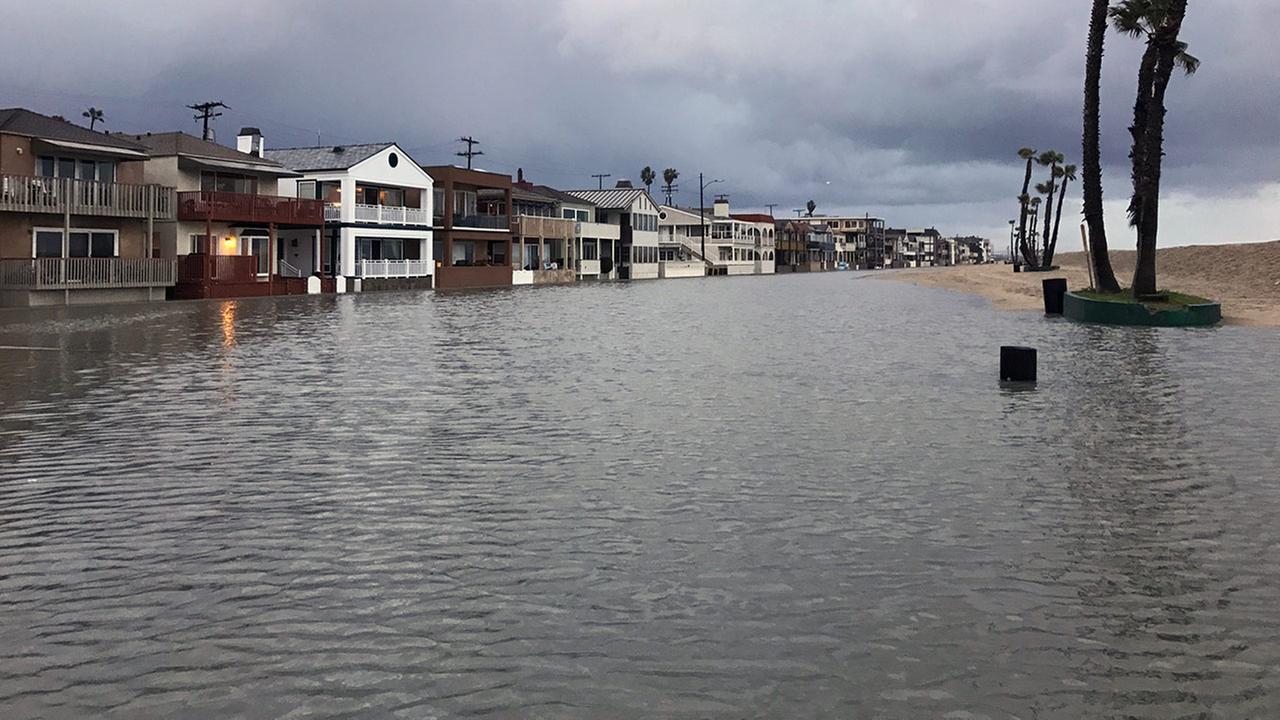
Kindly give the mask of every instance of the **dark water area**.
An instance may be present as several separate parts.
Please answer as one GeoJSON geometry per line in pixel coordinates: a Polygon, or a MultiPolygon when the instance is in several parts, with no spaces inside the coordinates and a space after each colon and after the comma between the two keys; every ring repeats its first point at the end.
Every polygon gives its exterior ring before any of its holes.
{"type": "Polygon", "coordinates": [[[1267,718],[1280,716],[1280,333],[1260,328],[1112,329],[994,310],[977,298],[841,273],[516,289],[472,294],[385,293],[0,314],[0,718],[147,717],[916,718],[1267,718]],[[1038,346],[1041,382],[1033,391],[999,387],[998,345],[1038,346]]]}

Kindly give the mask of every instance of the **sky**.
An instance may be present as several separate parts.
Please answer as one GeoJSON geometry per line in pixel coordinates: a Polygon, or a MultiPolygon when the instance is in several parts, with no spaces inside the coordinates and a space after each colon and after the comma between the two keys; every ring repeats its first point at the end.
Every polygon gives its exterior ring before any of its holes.
{"type": "MultiPolygon", "coordinates": [[[[566,189],[595,187],[594,172],[638,182],[642,166],[680,170],[678,205],[696,205],[699,171],[742,212],[774,203],[779,217],[814,200],[819,214],[870,213],[897,227],[934,226],[947,235],[978,234],[1006,243],[1023,175],[1017,148],[1057,149],[1078,165],[1084,52],[1090,2],[1051,0],[836,0],[600,0],[301,2],[286,0],[192,4],[138,0],[90,2],[0,0],[0,107],[20,106],[77,119],[89,104],[105,110],[108,130],[200,132],[186,104],[217,99],[231,107],[214,122],[219,141],[231,145],[240,126],[262,127],[268,147],[395,140],[423,165],[457,162],[463,134],[480,140],[478,166],[566,189]]],[[[1280,47],[1271,36],[1280,25],[1280,4],[1272,0],[1192,0],[1182,37],[1203,63],[1196,76],[1176,76],[1169,89],[1161,245],[1260,241],[1280,238],[1280,47]]],[[[1108,38],[1103,85],[1104,184],[1112,248],[1132,245],[1123,210],[1128,196],[1127,137],[1141,43],[1111,32],[1108,38]]],[[[1069,187],[1067,218],[1079,218],[1079,184],[1069,187]]],[[[1079,234],[1065,225],[1059,248],[1079,248],[1079,234]]]]}

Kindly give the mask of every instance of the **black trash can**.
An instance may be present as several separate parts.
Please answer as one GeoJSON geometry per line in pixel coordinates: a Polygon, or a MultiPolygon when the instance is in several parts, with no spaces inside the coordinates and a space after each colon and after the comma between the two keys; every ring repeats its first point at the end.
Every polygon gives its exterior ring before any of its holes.
{"type": "Polygon", "coordinates": [[[1049,315],[1063,315],[1065,293],[1067,292],[1067,280],[1063,278],[1051,278],[1042,281],[1045,313],[1049,315]]]}
{"type": "Polygon", "coordinates": [[[1022,267],[1021,263],[1017,263],[1015,262],[1013,266],[1013,272],[1016,273],[1020,273],[1022,269],[1022,267]]]}
{"type": "Polygon", "coordinates": [[[1008,382],[1031,383],[1037,382],[1037,352],[1034,348],[1019,346],[1001,346],[1000,351],[1000,380],[1008,382]]]}

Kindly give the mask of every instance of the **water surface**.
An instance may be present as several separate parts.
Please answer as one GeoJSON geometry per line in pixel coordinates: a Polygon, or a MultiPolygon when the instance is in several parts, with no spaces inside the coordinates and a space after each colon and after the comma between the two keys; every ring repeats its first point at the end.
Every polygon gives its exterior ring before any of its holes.
{"type": "Polygon", "coordinates": [[[840,273],[533,288],[470,294],[397,293],[188,303],[110,309],[0,312],[0,712],[0,717],[346,717],[739,718],[743,717],[1252,718],[1280,716],[1280,388],[1274,376],[1280,338],[1269,329],[1107,329],[994,310],[976,298],[840,273]],[[997,346],[1011,342],[1039,347],[1041,384],[1032,392],[997,385],[997,346]]]}

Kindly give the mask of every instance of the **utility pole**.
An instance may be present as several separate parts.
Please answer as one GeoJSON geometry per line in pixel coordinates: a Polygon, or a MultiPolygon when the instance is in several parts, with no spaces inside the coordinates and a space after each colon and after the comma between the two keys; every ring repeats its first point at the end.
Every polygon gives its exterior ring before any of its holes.
{"type": "Polygon", "coordinates": [[[801,217],[806,210],[804,209],[793,209],[793,212],[795,212],[798,218],[801,217]]]}
{"type": "Polygon", "coordinates": [[[458,139],[458,142],[467,143],[467,150],[455,153],[458,157],[466,157],[467,161],[467,169],[472,169],[472,160],[474,156],[484,155],[483,151],[473,150],[473,146],[480,144],[479,141],[474,140],[471,136],[466,136],[458,139]]]}
{"type": "Polygon", "coordinates": [[[603,173],[601,174],[592,174],[592,177],[598,180],[598,189],[603,190],[603,179],[611,177],[611,174],[603,173]]]}
{"type": "Polygon", "coordinates": [[[699,172],[700,189],[699,194],[699,215],[701,223],[701,253],[705,268],[708,262],[705,249],[706,231],[705,204],[704,197],[705,188],[712,184],[723,182],[719,179],[714,179],[703,183],[703,173],[699,172]]]}
{"type": "Polygon", "coordinates": [[[210,120],[217,117],[221,116],[222,112],[213,112],[218,108],[223,108],[230,109],[230,107],[219,101],[213,101],[209,102],[197,103],[191,105],[185,106],[199,113],[193,119],[203,122],[202,138],[206,141],[214,141],[210,131],[210,120]]]}
{"type": "Polygon", "coordinates": [[[778,205],[775,203],[771,203],[769,204],[765,204],[768,209],[770,217],[773,217],[773,212],[774,208],[778,205]]]}

